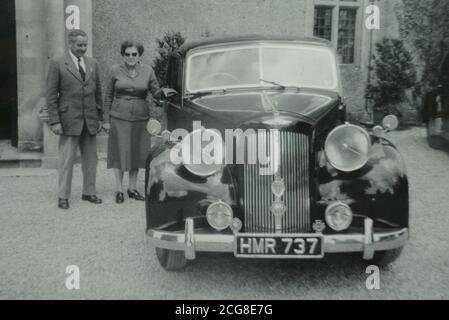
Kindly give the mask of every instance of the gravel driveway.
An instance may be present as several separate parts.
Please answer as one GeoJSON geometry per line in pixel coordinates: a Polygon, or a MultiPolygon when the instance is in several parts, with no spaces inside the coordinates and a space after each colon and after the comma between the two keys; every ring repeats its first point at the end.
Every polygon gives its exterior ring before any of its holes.
{"type": "MultiPolygon", "coordinates": [[[[403,153],[409,172],[411,200],[411,238],[399,260],[380,273],[380,290],[368,290],[365,285],[367,276],[365,266],[352,255],[331,255],[320,261],[237,260],[230,254],[202,254],[182,272],[165,272],[159,265],[153,251],[147,248],[144,239],[144,203],[127,200],[120,206],[114,203],[113,176],[104,162],[100,162],[98,174],[98,193],[104,200],[104,205],[96,206],[80,201],[80,168],[75,169],[71,210],[62,212],[56,208],[55,189],[57,178],[56,173],[16,177],[0,177],[0,298],[5,299],[372,299],[449,299],[449,242],[446,237],[449,227],[449,169],[449,153],[430,149],[425,142],[425,131],[422,127],[387,134],[403,153]],[[65,285],[68,265],[77,265],[80,270],[80,290],[68,290],[65,285]]],[[[140,173],[139,189],[143,190],[143,173],[140,173]]]]}

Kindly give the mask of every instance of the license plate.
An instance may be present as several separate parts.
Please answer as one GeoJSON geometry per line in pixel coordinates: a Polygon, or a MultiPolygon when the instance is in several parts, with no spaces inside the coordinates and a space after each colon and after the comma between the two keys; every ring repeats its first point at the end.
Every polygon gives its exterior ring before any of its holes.
{"type": "Polygon", "coordinates": [[[270,234],[266,235],[254,234],[238,234],[235,239],[234,254],[236,257],[259,258],[323,258],[323,240],[322,236],[313,234],[290,235],[286,234],[270,234]]]}

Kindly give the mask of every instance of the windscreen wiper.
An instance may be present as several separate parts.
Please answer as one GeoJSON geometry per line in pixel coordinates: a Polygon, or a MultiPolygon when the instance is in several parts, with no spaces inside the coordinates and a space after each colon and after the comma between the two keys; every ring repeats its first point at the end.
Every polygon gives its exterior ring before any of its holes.
{"type": "Polygon", "coordinates": [[[302,88],[298,86],[288,86],[278,83],[274,81],[271,81],[260,78],[259,80],[266,83],[271,84],[272,84],[278,87],[282,90],[285,90],[289,88],[297,89],[298,91],[302,88]]]}

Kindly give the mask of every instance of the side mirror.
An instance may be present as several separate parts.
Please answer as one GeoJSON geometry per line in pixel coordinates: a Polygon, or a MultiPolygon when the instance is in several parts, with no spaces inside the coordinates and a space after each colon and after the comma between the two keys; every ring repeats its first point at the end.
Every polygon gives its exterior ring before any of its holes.
{"type": "Polygon", "coordinates": [[[394,115],[389,115],[385,116],[382,122],[382,126],[378,125],[373,128],[373,134],[378,137],[382,135],[383,133],[396,130],[399,124],[398,118],[394,115]]]}

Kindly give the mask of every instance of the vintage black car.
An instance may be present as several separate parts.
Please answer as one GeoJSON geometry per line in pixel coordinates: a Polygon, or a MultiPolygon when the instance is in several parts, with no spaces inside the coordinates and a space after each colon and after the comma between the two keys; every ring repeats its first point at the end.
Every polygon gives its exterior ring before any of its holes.
{"type": "Polygon", "coordinates": [[[449,53],[443,61],[438,78],[438,85],[425,94],[421,111],[423,120],[426,125],[427,131],[427,140],[430,146],[435,149],[449,149],[449,53]]]}
{"type": "MultiPolygon", "coordinates": [[[[164,140],[150,151],[146,169],[146,237],[155,248],[160,263],[167,271],[181,268],[200,251],[233,253],[236,258],[289,258],[320,259],[327,253],[359,252],[368,263],[386,264],[396,259],[408,239],[409,215],[408,181],[403,160],[394,145],[383,137],[385,130],[376,126],[372,133],[359,126],[347,123],[337,60],[328,42],[317,39],[270,38],[256,36],[198,42],[183,45],[169,60],[168,75],[171,95],[166,101],[168,130],[160,134],[161,124],[151,119],[147,127],[150,132],[164,140]]],[[[395,126],[387,118],[385,126],[395,126]]]]}

